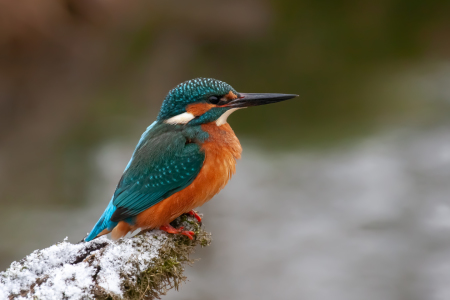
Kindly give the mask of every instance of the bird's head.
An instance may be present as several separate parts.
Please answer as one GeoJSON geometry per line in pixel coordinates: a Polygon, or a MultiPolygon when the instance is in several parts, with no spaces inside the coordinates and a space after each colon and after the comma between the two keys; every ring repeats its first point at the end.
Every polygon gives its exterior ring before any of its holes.
{"type": "Polygon", "coordinates": [[[274,103],[293,98],[297,96],[292,94],[276,94],[268,93],[264,94],[244,93],[238,93],[233,87],[226,83],[215,79],[205,78],[198,78],[181,83],[169,92],[164,101],[158,116],[158,120],[169,124],[177,124],[198,125],[206,123],[215,122],[219,126],[225,124],[228,116],[237,109],[253,106],[274,103]]]}

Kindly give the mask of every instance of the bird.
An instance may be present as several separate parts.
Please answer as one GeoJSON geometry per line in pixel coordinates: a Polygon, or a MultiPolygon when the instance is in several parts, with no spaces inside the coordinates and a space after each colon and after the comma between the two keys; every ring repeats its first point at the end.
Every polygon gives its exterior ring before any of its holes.
{"type": "Polygon", "coordinates": [[[299,96],[294,94],[260,93],[240,93],[227,83],[211,78],[196,78],[182,83],[170,90],[163,102],[156,120],[143,133],[119,181],[108,206],[84,241],[89,241],[111,232],[111,239],[116,240],[138,229],[160,229],[172,234],[180,234],[194,239],[194,232],[171,226],[171,222],[183,214],[191,214],[201,223],[201,218],[194,209],[204,204],[224,188],[236,169],[236,160],[241,158],[242,146],[226,119],[237,110],[249,107],[275,103],[299,96]]]}

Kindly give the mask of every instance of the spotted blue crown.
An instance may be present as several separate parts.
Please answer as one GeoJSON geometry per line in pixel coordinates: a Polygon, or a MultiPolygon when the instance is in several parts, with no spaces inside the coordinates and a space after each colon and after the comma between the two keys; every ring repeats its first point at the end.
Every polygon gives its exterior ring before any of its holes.
{"type": "Polygon", "coordinates": [[[225,82],[210,78],[197,78],[182,83],[180,84],[170,91],[163,102],[160,112],[157,119],[162,120],[167,119],[180,114],[186,111],[186,106],[193,103],[206,102],[209,96],[222,96],[227,94],[231,91],[236,94],[238,94],[233,87],[226,83],[225,82]]]}

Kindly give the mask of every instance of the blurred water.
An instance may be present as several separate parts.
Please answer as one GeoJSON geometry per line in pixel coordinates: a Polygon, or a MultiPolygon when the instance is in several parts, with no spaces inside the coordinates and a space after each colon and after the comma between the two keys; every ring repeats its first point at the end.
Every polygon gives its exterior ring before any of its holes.
{"type": "MultiPolygon", "coordinates": [[[[243,141],[244,153],[238,164],[237,173],[225,189],[210,202],[199,210],[205,214],[204,223],[213,234],[213,243],[209,248],[199,250],[197,256],[202,259],[187,270],[189,282],[182,287],[180,292],[171,291],[165,299],[369,299],[446,299],[450,298],[450,190],[450,125],[444,124],[428,130],[400,130],[381,134],[332,151],[298,152],[282,152],[271,156],[250,142],[243,141]]],[[[89,230],[103,210],[133,148],[118,142],[111,142],[99,148],[91,157],[99,179],[91,188],[91,207],[73,210],[19,211],[3,210],[0,215],[11,228],[1,227],[0,232],[6,243],[0,243],[3,269],[14,259],[19,259],[36,248],[51,244],[67,236],[73,241],[78,241],[89,230]]]]}

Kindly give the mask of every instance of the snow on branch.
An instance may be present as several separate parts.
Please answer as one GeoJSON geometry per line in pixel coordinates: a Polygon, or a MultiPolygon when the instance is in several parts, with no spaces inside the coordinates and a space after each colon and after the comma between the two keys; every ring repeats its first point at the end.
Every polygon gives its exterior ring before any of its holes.
{"type": "Polygon", "coordinates": [[[193,252],[196,245],[207,246],[210,242],[210,234],[204,231],[192,217],[184,215],[172,222],[174,226],[182,226],[196,233],[196,238],[192,241],[185,236],[168,234],[159,230],[148,231],[142,232],[132,238],[124,239],[114,242],[103,237],[85,243],[71,244],[65,240],[45,249],[35,251],[20,261],[12,263],[9,269],[0,273],[0,299],[40,299],[66,299],[71,300],[90,299],[155,299],[164,294],[169,289],[174,288],[178,289],[179,284],[187,279],[183,275],[184,265],[193,263],[188,256],[193,252]]]}

